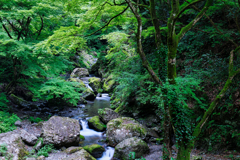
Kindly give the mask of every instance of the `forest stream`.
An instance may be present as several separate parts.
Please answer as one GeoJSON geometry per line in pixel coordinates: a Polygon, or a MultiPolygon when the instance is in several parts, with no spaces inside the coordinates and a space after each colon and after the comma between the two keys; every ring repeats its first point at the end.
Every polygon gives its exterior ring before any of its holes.
{"type": "MultiPolygon", "coordinates": [[[[71,118],[79,120],[81,127],[80,134],[84,136],[85,138],[86,139],[80,142],[80,146],[84,146],[94,144],[98,144],[104,146],[105,150],[102,157],[97,159],[98,160],[110,160],[113,156],[114,152],[114,148],[108,146],[103,142],[106,138],[105,132],[99,132],[89,128],[87,119],[88,119],[94,116],[98,115],[98,109],[110,108],[110,98],[108,94],[104,93],[100,94],[98,94],[98,95],[94,101],[87,101],[87,104],[81,104],[77,106],[80,108],[70,108],[66,111],[60,112],[59,116],[71,117],[71,118]]],[[[88,79],[91,77],[83,77],[81,79],[88,88],[92,90],[92,89],[88,84],[88,79]]]]}

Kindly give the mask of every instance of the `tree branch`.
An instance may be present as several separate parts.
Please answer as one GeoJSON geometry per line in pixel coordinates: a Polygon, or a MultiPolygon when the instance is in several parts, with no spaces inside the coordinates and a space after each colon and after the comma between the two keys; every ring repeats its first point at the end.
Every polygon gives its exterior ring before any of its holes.
{"type": "MultiPolygon", "coordinates": [[[[235,45],[235,47],[239,47],[238,46],[233,40],[226,36],[225,35],[225,34],[220,31],[213,21],[209,16],[204,13],[204,16],[206,16],[208,20],[209,20],[212,25],[219,33],[220,34],[226,37],[227,40],[231,42],[231,43],[235,45]]],[[[199,11],[199,10],[196,6],[192,5],[193,8],[199,11]]]]}
{"type": "Polygon", "coordinates": [[[44,23],[43,19],[41,15],[39,15],[41,20],[41,27],[39,31],[38,32],[37,38],[36,38],[37,40],[40,35],[44,25],[44,23]]]}
{"type": "MultiPolygon", "coordinates": [[[[203,8],[198,14],[189,24],[182,28],[179,34],[177,35],[179,40],[183,39],[182,38],[186,33],[188,31],[198,22],[208,9],[211,4],[212,4],[213,0],[207,0],[207,1],[204,7],[203,8]]],[[[192,4],[191,6],[193,6],[192,4]]]]}
{"type": "Polygon", "coordinates": [[[117,17],[124,13],[128,8],[127,6],[122,12],[116,15],[109,20],[104,26],[92,33],[88,35],[87,35],[83,37],[86,37],[90,36],[96,33],[109,25],[112,20],[117,17]]]}
{"type": "Polygon", "coordinates": [[[3,24],[1,17],[0,20],[2,23],[2,25],[4,29],[7,33],[10,39],[13,39],[6,27],[5,24],[3,24]]]}
{"type": "Polygon", "coordinates": [[[161,81],[156,74],[149,63],[143,50],[142,45],[141,37],[142,33],[142,21],[140,16],[137,11],[137,10],[133,5],[130,0],[126,0],[126,1],[134,14],[138,22],[137,39],[137,49],[142,61],[142,63],[144,67],[145,68],[146,68],[148,72],[153,79],[156,83],[161,85],[161,86],[163,85],[161,81]]]}
{"type": "Polygon", "coordinates": [[[193,5],[199,2],[204,1],[202,0],[196,0],[192,2],[188,4],[188,5],[181,9],[175,18],[175,21],[178,19],[183,12],[193,5]]]}

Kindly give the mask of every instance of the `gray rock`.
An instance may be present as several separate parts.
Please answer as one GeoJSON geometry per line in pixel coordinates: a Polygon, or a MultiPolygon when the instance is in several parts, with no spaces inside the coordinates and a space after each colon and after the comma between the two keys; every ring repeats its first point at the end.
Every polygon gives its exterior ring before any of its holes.
{"type": "Polygon", "coordinates": [[[110,108],[107,108],[103,109],[100,113],[99,111],[99,116],[102,122],[104,122],[106,124],[111,120],[121,117],[120,115],[111,109],[110,108]]]}
{"type": "Polygon", "coordinates": [[[61,160],[97,160],[95,158],[91,156],[88,152],[83,149],[81,149],[81,150],[72,154],[68,157],[61,160]]]}
{"type": "Polygon", "coordinates": [[[35,158],[28,158],[25,160],[38,160],[35,158]]]}
{"type": "Polygon", "coordinates": [[[78,145],[78,144],[80,140],[79,135],[80,137],[80,126],[78,120],[73,119],[66,117],[52,116],[47,122],[43,123],[42,131],[43,143],[46,144],[52,144],[57,147],[58,147],[67,146],[65,147],[71,146],[78,145]]]}
{"type": "Polygon", "coordinates": [[[82,147],[70,147],[65,150],[64,151],[65,153],[70,154],[74,153],[83,149],[82,147]]]}
{"type": "Polygon", "coordinates": [[[135,158],[139,158],[145,154],[149,152],[149,148],[147,144],[147,143],[142,140],[135,137],[131,137],[133,138],[126,139],[119,143],[115,148],[114,158],[125,159],[129,159],[129,156],[130,152],[135,152],[135,158]]]}
{"type": "Polygon", "coordinates": [[[89,73],[87,69],[85,68],[75,68],[71,74],[70,77],[73,78],[80,78],[84,77],[89,76],[89,73]]]}
{"type": "Polygon", "coordinates": [[[36,159],[39,160],[45,160],[45,157],[44,156],[40,156],[36,159]]]}
{"type": "Polygon", "coordinates": [[[23,129],[21,129],[21,137],[24,142],[28,144],[33,146],[34,145],[35,145],[38,139],[37,138],[37,137],[32,134],[29,133],[23,129]]]}
{"type": "Polygon", "coordinates": [[[9,159],[15,160],[24,159],[22,158],[28,154],[26,153],[28,153],[22,140],[20,134],[17,133],[17,130],[14,131],[0,134],[0,145],[6,145],[7,149],[7,155],[4,157],[9,157],[9,159]]]}
{"type": "Polygon", "coordinates": [[[109,145],[111,146],[115,146],[122,141],[129,138],[136,137],[140,138],[141,139],[146,139],[146,138],[148,131],[146,127],[142,125],[138,122],[132,118],[127,117],[124,117],[120,118],[114,119],[108,122],[107,127],[107,140],[109,145]]]}
{"type": "Polygon", "coordinates": [[[34,149],[37,151],[41,149],[43,145],[43,142],[40,140],[39,140],[36,145],[35,147],[34,145],[34,149]]]}
{"type": "Polygon", "coordinates": [[[15,126],[20,127],[22,127],[22,122],[18,120],[18,121],[15,122],[15,126]]]}

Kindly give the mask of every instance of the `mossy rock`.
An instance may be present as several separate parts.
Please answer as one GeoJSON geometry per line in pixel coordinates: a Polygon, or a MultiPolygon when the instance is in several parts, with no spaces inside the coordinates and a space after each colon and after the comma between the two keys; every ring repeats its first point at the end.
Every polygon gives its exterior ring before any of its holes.
{"type": "Polygon", "coordinates": [[[95,116],[91,118],[88,120],[88,123],[89,127],[98,131],[102,131],[106,130],[106,125],[102,122],[100,121],[99,116],[95,116]]]}
{"type": "Polygon", "coordinates": [[[127,160],[129,160],[129,156],[130,152],[135,152],[135,158],[139,158],[145,154],[149,152],[150,149],[149,148],[147,144],[147,143],[140,139],[135,137],[131,137],[133,138],[126,139],[121,142],[115,147],[114,158],[122,159],[127,160]]]}
{"type": "Polygon", "coordinates": [[[80,139],[81,141],[86,139],[85,138],[83,135],[82,135],[80,135],[80,139]]]}
{"type": "Polygon", "coordinates": [[[102,145],[96,144],[91,144],[93,145],[88,145],[83,147],[86,151],[90,153],[93,157],[98,158],[102,157],[103,152],[105,151],[104,147],[100,146],[102,145]]]}
{"type": "Polygon", "coordinates": [[[115,146],[122,141],[129,138],[136,137],[145,140],[148,134],[148,131],[146,127],[138,122],[132,118],[126,117],[122,117],[120,118],[114,119],[108,122],[107,127],[107,134],[108,144],[111,146],[115,146]]]}
{"type": "Polygon", "coordinates": [[[65,153],[70,154],[74,153],[81,150],[82,149],[84,148],[81,147],[70,147],[65,150],[64,151],[65,153]]]}
{"type": "Polygon", "coordinates": [[[89,82],[89,86],[93,89],[94,93],[98,93],[98,92],[101,88],[101,79],[99,78],[93,77],[88,80],[89,82]]]}
{"type": "Polygon", "coordinates": [[[104,92],[107,92],[108,93],[113,91],[115,83],[115,80],[113,80],[114,74],[113,76],[112,74],[108,76],[104,81],[103,88],[104,92]]]}
{"type": "Polygon", "coordinates": [[[84,77],[89,76],[89,74],[88,69],[84,68],[75,68],[71,74],[70,77],[73,78],[80,78],[84,77]]]}
{"type": "Polygon", "coordinates": [[[106,108],[98,112],[100,118],[102,122],[104,122],[106,124],[111,120],[121,117],[120,115],[111,109],[110,108],[106,108]]]}
{"type": "Polygon", "coordinates": [[[81,150],[76,152],[72,154],[68,157],[61,160],[96,160],[94,157],[89,154],[86,150],[82,149],[81,150]]]}

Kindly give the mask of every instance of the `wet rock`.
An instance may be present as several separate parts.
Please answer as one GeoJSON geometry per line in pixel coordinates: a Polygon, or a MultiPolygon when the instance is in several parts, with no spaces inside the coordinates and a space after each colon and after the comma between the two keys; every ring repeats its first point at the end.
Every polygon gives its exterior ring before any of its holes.
{"type": "Polygon", "coordinates": [[[113,75],[108,76],[104,81],[103,86],[103,88],[104,92],[108,93],[112,91],[113,91],[114,86],[115,84],[115,80],[113,80],[113,75]]]}
{"type": "Polygon", "coordinates": [[[86,100],[88,100],[93,101],[96,97],[96,96],[92,90],[88,88],[83,92],[83,93],[82,97],[86,100]]]}
{"type": "Polygon", "coordinates": [[[102,122],[104,122],[106,124],[111,120],[121,117],[120,115],[111,109],[110,108],[106,108],[100,111],[99,112],[99,116],[102,122]]]}
{"type": "Polygon", "coordinates": [[[71,146],[78,145],[78,144],[80,140],[79,135],[80,137],[80,126],[78,120],[73,119],[66,117],[52,116],[47,122],[43,123],[42,131],[42,135],[44,144],[55,144],[53,145],[57,147],[66,146],[71,146]]]}
{"type": "Polygon", "coordinates": [[[7,149],[7,153],[5,157],[9,157],[13,160],[19,160],[24,158],[28,153],[22,140],[20,134],[18,134],[16,130],[14,131],[0,134],[0,144],[1,146],[5,145],[7,149]]]}
{"type": "Polygon", "coordinates": [[[75,68],[71,74],[70,77],[73,78],[80,78],[84,77],[89,76],[89,74],[88,69],[84,68],[75,68]]]}
{"type": "Polygon", "coordinates": [[[61,159],[63,160],[97,160],[95,158],[91,156],[88,152],[83,149],[81,149],[81,150],[72,154],[68,157],[66,158],[61,159]]]}
{"type": "Polygon", "coordinates": [[[93,90],[95,94],[97,94],[99,90],[100,88],[101,90],[101,79],[100,78],[92,77],[93,78],[89,78],[88,82],[89,80],[89,85],[93,90]]]}
{"type": "Polygon", "coordinates": [[[149,152],[149,148],[147,144],[147,143],[140,139],[135,137],[131,137],[133,138],[126,139],[119,143],[115,148],[114,158],[125,159],[129,159],[129,156],[130,152],[135,152],[135,158],[139,158],[145,154],[149,152]]]}
{"type": "Polygon", "coordinates": [[[22,122],[18,120],[18,121],[15,122],[15,126],[20,127],[22,127],[22,122]]]}
{"type": "Polygon", "coordinates": [[[71,147],[67,148],[64,152],[68,154],[70,154],[74,153],[83,149],[82,147],[71,147]]]}
{"type": "Polygon", "coordinates": [[[84,149],[89,153],[95,158],[99,158],[102,157],[104,151],[105,151],[104,147],[100,146],[102,145],[96,144],[91,144],[93,145],[88,145],[83,147],[83,149],[84,149]]]}
{"type": "Polygon", "coordinates": [[[102,131],[106,130],[106,125],[101,122],[98,116],[93,116],[95,117],[90,118],[88,121],[89,128],[94,129],[98,131],[102,131]]]}
{"type": "Polygon", "coordinates": [[[136,137],[140,138],[141,139],[145,139],[147,135],[147,128],[132,118],[127,117],[124,117],[120,118],[114,119],[108,122],[107,127],[107,140],[110,146],[115,146],[122,141],[129,138],[136,137]]]}
{"type": "Polygon", "coordinates": [[[23,129],[19,132],[21,132],[21,137],[23,141],[27,144],[32,145],[32,146],[36,144],[37,140],[38,140],[37,137],[32,134],[29,133],[23,129]]]}

